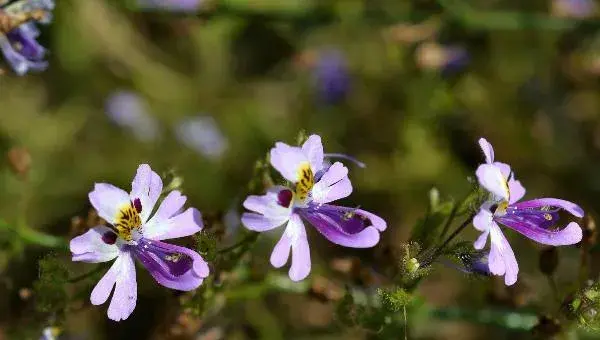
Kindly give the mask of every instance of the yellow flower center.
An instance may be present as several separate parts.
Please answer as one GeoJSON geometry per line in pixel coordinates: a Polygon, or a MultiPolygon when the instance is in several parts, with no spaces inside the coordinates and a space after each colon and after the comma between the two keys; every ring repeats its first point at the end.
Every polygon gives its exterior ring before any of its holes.
{"type": "Polygon", "coordinates": [[[114,225],[120,237],[126,241],[131,241],[133,231],[141,231],[142,221],[139,213],[141,212],[141,205],[137,198],[135,203],[133,202],[121,208],[117,215],[116,221],[114,225]]]}
{"type": "Polygon", "coordinates": [[[310,163],[305,163],[301,165],[298,171],[299,175],[299,180],[296,186],[295,193],[298,200],[303,201],[307,198],[309,193],[314,185],[314,175],[310,167],[310,163]]]}

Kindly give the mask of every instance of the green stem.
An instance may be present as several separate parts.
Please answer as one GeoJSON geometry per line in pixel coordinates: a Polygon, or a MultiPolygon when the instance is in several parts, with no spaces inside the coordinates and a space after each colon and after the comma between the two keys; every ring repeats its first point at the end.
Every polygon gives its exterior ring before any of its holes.
{"type": "Polygon", "coordinates": [[[254,242],[258,237],[259,233],[252,233],[250,234],[249,234],[244,238],[238,242],[230,246],[217,251],[218,254],[222,254],[227,253],[247,244],[254,242]]]}
{"type": "Polygon", "coordinates": [[[8,223],[0,219],[0,227],[10,231],[14,233],[23,241],[30,244],[38,245],[51,248],[58,248],[65,247],[68,245],[63,238],[44,233],[36,230],[32,229],[23,223],[18,228],[12,226],[8,223]]]}
{"type": "Polygon", "coordinates": [[[443,238],[446,234],[450,228],[451,225],[455,217],[458,210],[458,207],[463,204],[464,200],[465,199],[463,199],[460,204],[454,203],[451,211],[449,216],[446,221],[439,238],[443,238]]]}
{"type": "Polygon", "coordinates": [[[473,218],[474,218],[474,214],[471,214],[440,246],[436,248],[432,255],[427,259],[425,259],[421,265],[424,267],[431,265],[439,256],[447,245],[461,232],[471,223],[473,218]]]}

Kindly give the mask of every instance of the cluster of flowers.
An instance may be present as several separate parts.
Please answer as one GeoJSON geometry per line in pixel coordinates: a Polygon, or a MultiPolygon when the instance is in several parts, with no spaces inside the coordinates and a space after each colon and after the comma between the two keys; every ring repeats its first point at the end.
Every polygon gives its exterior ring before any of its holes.
{"type": "MultiPolygon", "coordinates": [[[[196,289],[210,273],[209,265],[198,253],[190,249],[163,242],[165,240],[193,235],[203,228],[200,212],[193,208],[182,211],[187,198],[178,191],[171,191],[163,200],[154,214],[152,212],[163,190],[161,178],[145,163],[138,168],[130,193],[109,184],[99,183],[89,195],[90,201],[100,216],[108,222],[109,226],[98,226],[73,239],[69,245],[75,261],[96,263],[116,260],[91,293],[91,301],[95,306],[106,302],[114,286],[114,294],[108,309],[108,318],[119,321],[125,319],[134,311],[137,298],[137,289],[134,259],[138,259],[159,284],[172,289],[187,291],[196,289]]],[[[350,195],[353,189],[348,174],[348,168],[339,162],[332,163],[328,160],[341,155],[324,153],[320,136],[312,134],[300,148],[279,142],[270,151],[270,163],[289,184],[270,187],[264,195],[247,197],[242,206],[249,210],[240,217],[243,225],[250,230],[260,232],[286,227],[271,253],[270,262],[277,269],[287,264],[291,252],[290,280],[297,281],[307,278],[311,270],[310,248],[303,219],[330,241],[344,247],[365,248],[376,246],[387,224],[381,217],[362,209],[339,206],[330,203],[350,195]]],[[[474,243],[475,249],[483,249],[489,236],[491,245],[485,260],[491,274],[503,276],[507,285],[512,285],[517,281],[518,266],[513,252],[498,224],[502,224],[539,243],[556,246],[579,243],[583,232],[577,223],[571,222],[563,229],[553,229],[559,218],[559,211],[564,210],[577,217],[583,217],[583,210],[573,203],[553,198],[542,198],[518,203],[526,191],[507,164],[494,161],[493,147],[483,137],[479,142],[487,161],[478,167],[476,174],[480,184],[489,194],[472,221],[474,227],[483,233],[474,243]]]]}

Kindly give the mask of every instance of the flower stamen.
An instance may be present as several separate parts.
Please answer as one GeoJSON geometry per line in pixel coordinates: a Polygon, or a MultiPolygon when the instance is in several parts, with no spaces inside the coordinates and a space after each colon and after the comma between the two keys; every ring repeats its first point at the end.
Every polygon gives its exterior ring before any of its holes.
{"type": "Polygon", "coordinates": [[[296,186],[295,192],[297,196],[300,201],[304,201],[308,196],[311,190],[314,185],[314,175],[310,167],[310,163],[305,163],[300,167],[299,172],[298,170],[300,179],[296,186]]]}
{"type": "Polygon", "coordinates": [[[126,241],[132,241],[132,234],[134,230],[140,231],[142,223],[141,218],[139,213],[143,210],[139,199],[136,199],[128,205],[127,205],[122,208],[117,215],[116,222],[114,226],[118,233],[120,237],[126,241]]]}

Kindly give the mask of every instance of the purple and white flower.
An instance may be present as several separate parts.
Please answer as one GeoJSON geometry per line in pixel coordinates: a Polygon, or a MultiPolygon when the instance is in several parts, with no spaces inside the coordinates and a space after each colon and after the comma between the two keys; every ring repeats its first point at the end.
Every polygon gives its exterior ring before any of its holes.
{"type": "Polygon", "coordinates": [[[312,225],[326,238],[333,243],[347,247],[358,248],[366,248],[376,246],[380,237],[379,233],[388,227],[383,219],[364,210],[333,205],[329,203],[348,196],[352,191],[351,183],[347,175],[349,170],[339,161],[327,168],[325,168],[323,147],[319,136],[311,135],[302,147],[295,147],[279,142],[270,152],[270,162],[292,186],[274,186],[263,196],[249,196],[242,205],[251,212],[243,213],[242,222],[248,229],[259,232],[263,232],[285,225],[285,231],[273,250],[269,261],[274,267],[280,268],[288,262],[290,251],[292,256],[289,277],[296,282],[307,277],[311,269],[310,251],[303,219],[312,225]]]}
{"type": "Polygon", "coordinates": [[[490,240],[490,251],[488,257],[488,263],[491,274],[504,276],[506,286],[516,283],[519,269],[515,256],[508,242],[498,224],[501,224],[541,244],[556,246],[577,244],[582,238],[582,229],[577,223],[571,222],[563,229],[554,228],[559,218],[559,211],[563,210],[577,217],[583,217],[584,211],[577,205],[568,201],[554,198],[542,198],[521,202],[517,202],[525,195],[525,189],[515,177],[509,165],[494,161],[494,151],[490,143],[482,137],[479,142],[485,156],[486,163],[479,166],[476,173],[480,185],[490,193],[488,200],[483,203],[473,220],[473,224],[476,229],[482,232],[480,236],[474,243],[475,249],[483,249],[489,236],[490,240]]]}
{"type": "Polygon", "coordinates": [[[13,28],[7,32],[0,31],[0,51],[3,55],[6,61],[11,67],[17,75],[21,76],[25,74],[29,71],[44,71],[48,66],[48,62],[44,60],[47,50],[36,41],[40,33],[35,23],[46,24],[51,23],[52,17],[52,11],[55,7],[54,0],[21,0],[12,2],[5,0],[0,0],[0,17],[4,17],[5,21],[13,19],[17,21],[21,17],[27,17],[27,21],[13,28]]]}
{"type": "Polygon", "coordinates": [[[115,286],[114,294],[108,309],[108,318],[117,321],[127,319],[136,306],[137,288],[134,258],[138,259],[159,284],[169,288],[184,291],[196,289],[209,274],[208,265],[198,253],[187,248],[162,242],[162,240],[183,237],[195,234],[202,229],[202,219],[199,211],[193,208],[181,212],[187,198],[178,191],[172,191],[164,199],[154,214],[152,212],[162,191],[163,186],[161,178],[146,164],[141,164],[138,169],[130,193],[107,183],[97,183],[89,196],[90,201],[100,216],[112,226],[97,226],[70,241],[70,249],[73,254],[73,261],[97,263],[115,260],[112,266],[91,292],[91,303],[95,305],[104,304],[115,286]]]}

